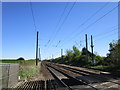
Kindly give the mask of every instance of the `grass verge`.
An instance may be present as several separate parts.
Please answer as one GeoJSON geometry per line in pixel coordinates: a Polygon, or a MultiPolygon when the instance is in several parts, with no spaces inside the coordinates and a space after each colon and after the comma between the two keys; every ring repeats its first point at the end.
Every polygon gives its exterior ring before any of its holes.
{"type": "Polygon", "coordinates": [[[115,71],[120,70],[120,66],[114,66],[116,65],[111,66],[113,65],[109,66],[100,65],[96,66],[88,66],[88,68],[91,68],[100,70],[112,72],[115,71]]]}
{"type": "Polygon", "coordinates": [[[27,78],[25,79],[29,80],[31,79],[31,78],[39,73],[40,67],[35,65],[35,60],[0,60],[0,63],[15,63],[19,64],[19,75],[21,79],[27,78]]]}
{"type": "Polygon", "coordinates": [[[22,78],[27,78],[29,80],[34,76],[39,73],[39,71],[40,67],[35,65],[35,60],[27,60],[29,61],[25,61],[25,62],[20,64],[20,69],[19,76],[22,78]]]}

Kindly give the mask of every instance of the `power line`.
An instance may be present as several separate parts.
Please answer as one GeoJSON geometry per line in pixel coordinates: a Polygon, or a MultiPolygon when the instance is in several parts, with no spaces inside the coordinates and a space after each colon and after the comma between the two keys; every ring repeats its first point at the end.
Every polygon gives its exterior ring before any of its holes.
{"type": "Polygon", "coordinates": [[[56,46],[57,47],[60,43],[61,42],[60,40],[56,46]]]}
{"type": "Polygon", "coordinates": [[[119,5],[119,3],[117,6],[113,8],[105,14],[99,18],[94,22],[90,24],[84,29],[80,32],[70,39],[70,40],[79,35],[84,31],[86,30],[95,24],[106,16],[116,9],[119,5]]]}
{"type": "MultiPolygon", "coordinates": [[[[94,38],[98,37],[111,33],[113,31],[114,31],[118,30],[118,27],[117,27],[116,26],[118,25],[114,26],[113,25],[112,30],[100,33],[101,34],[97,34],[93,36],[94,38]],[[113,27],[114,27],[115,27],[117,28],[114,28],[113,27]]],[[[80,41],[82,42],[86,41],[84,40],[86,39],[82,40],[80,41]]],[[[65,44],[63,42],[63,44],[61,46],[65,44]]],[[[90,40],[90,38],[87,39],[90,40]]]]}
{"type": "Polygon", "coordinates": [[[75,33],[76,30],[80,28],[80,26],[82,26],[90,20],[92,19],[90,18],[92,18],[99,12],[108,5],[109,2],[107,3],[102,7],[99,9],[91,16],[84,22],[78,26],[79,27],[75,29],[74,32],[70,33],[72,34],[75,33]]]}
{"type": "Polygon", "coordinates": [[[49,40],[45,46],[45,47],[49,44],[50,40],[49,40]]]}
{"type": "Polygon", "coordinates": [[[34,15],[33,8],[31,0],[30,1],[30,5],[32,16],[35,29],[36,32],[37,30],[37,28],[34,15]]]}
{"type": "Polygon", "coordinates": [[[80,48],[81,48],[79,44],[75,41],[76,45],[80,48]]]}
{"type": "Polygon", "coordinates": [[[61,25],[57,31],[56,34],[61,30],[61,28],[67,19],[72,10],[75,5],[76,2],[74,2],[72,6],[64,19],[61,25]]]}
{"type": "Polygon", "coordinates": [[[76,33],[75,32],[76,30],[80,28],[82,28],[80,27],[84,25],[89,21],[95,16],[103,9],[110,3],[108,2],[106,3],[94,13],[81,24],[74,30],[75,31],[70,34],[76,33]]]}
{"type": "Polygon", "coordinates": [[[76,3],[77,0],[73,3],[73,4],[66,16],[63,21],[59,28],[57,30],[55,34],[53,40],[52,38],[51,43],[54,41],[54,38],[55,40],[58,33],[61,29],[68,17],[76,3]]]}
{"type": "Polygon", "coordinates": [[[33,8],[31,1],[31,0],[30,1],[30,5],[32,16],[35,29],[36,33],[37,31],[37,35],[36,48],[36,67],[38,64],[38,42],[39,44],[38,40],[39,42],[38,37],[38,33],[36,24],[34,15],[33,8]]]}
{"type": "Polygon", "coordinates": [[[113,30],[109,31],[98,34],[97,34],[93,37],[98,37],[102,35],[105,35],[105,33],[107,34],[118,29],[119,28],[114,28],[113,30]]]}
{"type": "Polygon", "coordinates": [[[68,2],[67,2],[65,7],[62,13],[58,22],[56,26],[56,30],[57,28],[60,23],[65,12],[68,6],[68,2]]]}
{"type": "Polygon", "coordinates": [[[76,33],[74,32],[76,31],[80,28],[82,28],[80,27],[84,25],[89,21],[96,15],[110,3],[108,2],[106,3],[94,13],[81,24],[70,34],[76,33]]]}
{"type": "MultiPolygon", "coordinates": [[[[114,33],[110,34],[107,34],[109,35],[104,34],[107,35],[101,38],[96,39],[95,37],[94,41],[97,40],[98,41],[99,39],[99,41],[103,39],[108,38],[112,36],[117,34],[118,33],[114,33]]],[[[85,40],[81,41],[84,42],[85,42],[85,40]]],[[[90,40],[90,39],[91,38],[87,39],[90,40]]]]}
{"type": "MultiPolygon", "coordinates": [[[[118,30],[118,27],[115,28],[109,31],[103,32],[99,34],[97,34],[93,36],[94,38],[98,37],[103,36],[112,32],[118,30]]],[[[87,39],[90,40],[90,39],[91,38],[87,39]]]]}
{"type": "MultiPolygon", "coordinates": [[[[96,39],[96,37],[101,37],[102,36],[104,38],[104,37],[107,37],[116,34],[116,33],[109,34],[109,33],[111,33],[112,31],[117,31],[117,28],[116,29],[111,30],[111,32],[110,31],[109,32],[106,32],[104,34],[101,33],[101,34],[99,34],[99,36],[96,35],[94,36],[94,39],[96,39]],[[107,36],[104,36],[104,35],[107,35],[107,36]],[[107,34],[108,34],[108,35],[107,34]],[[104,37],[103,36],[104,36],[104,37]]],[[[90,40],[90,38],[88,40],[90,40]]]]}
{"type": "MultiPolygon", "coordinates": [[[[96,40],[96,37],[100,37],[108,34],[112,32],[117,30],[119,28],[114,28],[114,29],[109,31],[98,34],[97,34],[93,36],[96,40]]],[[[90,40],[90,38],[87,39],[90,40]]]]}
{"type": "Polygon", "coordinates": [[[95,40],[101,40],[105,38],[110,37],[117,34],[118,33],[112,33],[112,34],[105,36],[101,38],[95,40]]]}
{"type": "Polygon", "coordinates": [[[62,41],[59,41],[56,45],[52,45],[53,47],[57,47],[60,43],[62,41]]]}
{"type": "Polygon", "coordinates": [[[93,25],[97,23],[97,22],[103,18],[116,9],[119,5],[118,5],[112,9],[108,12],[99,18],[94,22],[87,26],[87,27],[77,34],[77,35],[81,34],[81,33],[89,28],[93,25]]]}
{"type": "MultiPolygon", "coordinates": [[[[55,30],[56,30],[62,19],[63,16],[68,6],[68,2],[67,2],[61,15],[59,19],[57,24],[56,25],[55,30]]],[[[50,42],[51,40],[50,38],[48,42],[49,42],[49,43],[46,44],[49,44],[50,42]]],[[[57,32],[58,31],[56,31],[56,32],[57,32]]],[[[52,36],[52,35],[51,34],[51,36],[52,36]]]]}

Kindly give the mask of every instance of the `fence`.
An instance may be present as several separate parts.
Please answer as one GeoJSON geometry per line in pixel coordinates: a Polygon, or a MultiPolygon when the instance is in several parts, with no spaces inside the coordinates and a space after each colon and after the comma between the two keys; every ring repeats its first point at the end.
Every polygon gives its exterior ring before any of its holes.
{"type": "Polygon", "coordinates": [[[2,71],[2,74],[0,76],[0,89],[3,88],[9,88],[15,84],[18,83],[18,79],[19,69],[19,64],[5,64],[1,63],[0,66],[0,71],[2,71]]]}

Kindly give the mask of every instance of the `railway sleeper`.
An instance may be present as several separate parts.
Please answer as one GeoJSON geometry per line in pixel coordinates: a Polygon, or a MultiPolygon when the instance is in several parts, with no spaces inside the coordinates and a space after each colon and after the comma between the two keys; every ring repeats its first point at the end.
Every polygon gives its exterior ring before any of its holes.
{"type": "MultiPolygon", "coordinates": [[[[73,72],[78,73],[84,76],[80,77],[82,76],[76,78],[81,79],[84,81],[88,83],[96,83],[105,82],[109,81],[113,83],[120,84],[120,83],[116,82],[113,82],[110,80],[115,79],[117,78],[111,75],[105,74],[101,74],[103,73],[97,74],[93,73],[81,70],[69,67],[61,66],[62,65],[57,65],[55,66],[62,67],[73,72]],[[87,75],[88,72],[89,75],[87,75]]],[[[55,65],[55,64],[54,63],[54,65],[55,65]]]]}
{"type": "Polygon", "coordinates": [[[96,90],[99,90],[97,88],[87,83],[77,79],[78,78],[75,78],[62,71],[51,66],[46,64],[49,68],[50,67],[63,74],[69,78],[71,78],[79,82],[79,85],[85,85],[90,87],[96,90]]]}

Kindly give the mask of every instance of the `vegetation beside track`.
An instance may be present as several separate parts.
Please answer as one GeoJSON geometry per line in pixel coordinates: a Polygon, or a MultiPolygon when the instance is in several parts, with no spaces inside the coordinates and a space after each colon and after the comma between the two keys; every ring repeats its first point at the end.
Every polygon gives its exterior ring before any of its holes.
{"type": "Polygon", "coordinates": [[[19,74],[20,78],[23,78],[28,80],[32,78],[34,76],[38,74],[39,72],[40,67],[35,65],[35,60],[34,59],[28,60],[22,60],[24,59],[20,60],[19,59],[15,60],[12,60],[6,59],[8,60],[0,60],[0,63],[8,63],[19,64],[19,74]]]}
{"type": "Polygon", "coordinates": [[[40,67],[35,65],[35,60],[26,60],[25,62],[20,64],[20,71],[19,75],[21,78],[25,78],[29,80],[30,79],[34,76],[38,74],[39,72],[40,67]]]}
{"type": "Polygon", "coordinates": [[[88,53],[88,62],[86,59],[86,50],[85,46],[84,49],[83,47],[81,51],[75,46],[74,45],[72,50],[66,50],[66,55],[64,55],[64,56],[53,59],[47,60],[48,61],[56,63],[58,63],[70,65],[85,67],[97,69],[107,71],[115,71],[120,70],[120,40],[118,41],[114,41],[109,44],[109,48],[110,47],[108,51],[110,52],[106,54],[106,57],[103,57],[97,54],[95,54],[93,55],[94,57],[95,63],[93,66],[92,62],[92,54],[89,50],[88,53]]]}
{"type": "Polygon", "coordinates": [[[24,60],[20,60],[10,59],[3,59],[5,60],[0,60],[0,63],[20,63],[24,62],[24,60]]]}
{"type": "Polygon", "coordinates": [[[112,66],[107,66],[109,65],[106,66],[102,65],[98,65],[96,66],[89,66],[86,68],[91,68],[100,70],[105,71],[113,72],[119,70],[120,70],[120,66],[114,66],[116,65],[112,66]]]}

